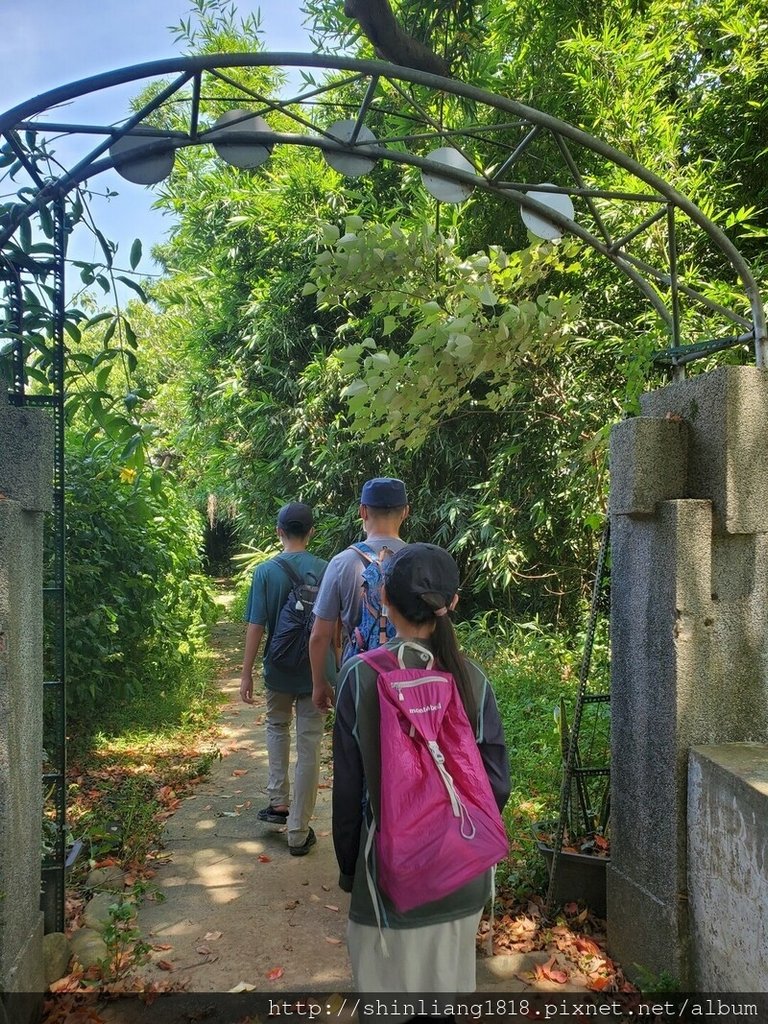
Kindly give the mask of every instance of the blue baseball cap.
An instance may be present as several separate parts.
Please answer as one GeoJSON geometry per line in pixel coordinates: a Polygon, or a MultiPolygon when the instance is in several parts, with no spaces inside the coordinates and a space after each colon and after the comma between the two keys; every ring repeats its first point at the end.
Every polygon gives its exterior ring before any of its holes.
{"type": "Polygon", "coordinates": [[[313,512],[311,507],[301,502],[294,502],[285,505],[279,510],[277,518],[277,527],[286,530],[291,530],[305,534],[313,527],[313,512]]]}
{"type": "Polygon", "coordinates": [[[384,477],[376,478],[366,481],[362,489],[360,500],[361,505],[377,508],[396,508],[406,506],[408,501],[405,485],[401,479],[384,477]]]}

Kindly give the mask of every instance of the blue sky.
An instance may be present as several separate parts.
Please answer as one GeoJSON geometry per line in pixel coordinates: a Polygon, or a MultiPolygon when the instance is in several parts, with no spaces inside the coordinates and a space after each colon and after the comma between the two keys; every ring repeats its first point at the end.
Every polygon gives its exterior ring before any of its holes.
{"type": "MultiPolygon", "coordinates": [[[[0,0],[0,110],[6,110],[27,99],[65,83],[120,67],[175,55],[179,51],[168,28],[190,12],[187,0],[0,0]]],[[[121,253],[127,252],[134,237],[141,236],[147,253],[151,244],[164,236],[168,221],[157,211],[151,211],[152,193],[141,186],[131,185],[115,174],[104,174],[92,183],[102,191],[104,186],[119,193],[118,199],[99,200],[93,209],[104,235],[119,243],[121,253]]],[[[265,48],[272,51],[311,51],[299,0],[238,0],[237,7],[241,16],[260,9],[265,48]]],[[[95,123],[110,123],[127,114],[130,97],[138,91],[135,85],[94,96],[75,109],[95,123]]],[[[78,243],[86,249],[71,254],[83,258],[98,257],[98,251],[83,239],[78,243]]],[[[141,268],[150,270],[150,260],[144,260],[141,268]]]]}

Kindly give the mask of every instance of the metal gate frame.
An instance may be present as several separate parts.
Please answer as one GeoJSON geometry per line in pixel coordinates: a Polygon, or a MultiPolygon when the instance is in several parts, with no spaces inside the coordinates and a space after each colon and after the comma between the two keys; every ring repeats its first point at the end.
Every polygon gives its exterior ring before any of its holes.
{"type": "Polygon", "coordinates": [[[298,145],[318,149],[328,156],[355,156],[392,162],[511,201],[565,233],[576,236],[611,263],[640,291],[666,328],[670,347],[656,356],[680,379],[689,361],[732,346],[754,345],[757,366],[768,365],[765,315],[759,289],[744,258],[722,230],[693,203],[650,170],[586,132],[538,110],[459,81],[380,62],[320,54],[242,53],[172,58],[119,69],[59,87],[0,114],[0,137],[4,151],[15,159],[9,173],[23,175],[27,183],[22,199],[0,223],[0,283],[5,285],[5,336],[12,338],[12,403],[51,408],[55,424],[54,510],[51,525],[53,553],[45,592],[52,632],[51,670],[43,685],[52,726],[43,778],[55,805],[56,851],[43,868],[47,931],[63,928],[66,813],[64,474],[65,272],[68,231],[67,196],[96,174],[127,164],[112,147],[126,137],[147,140],[131,159],[174,153],[186,147],[221,141],[222,131],[205,122],[206,110],[216,101],[226,110],[238,103],[249,107],[226,127],[226,142],[256,146],[298,145]],[[97,91],[144,80],[160,80],[157,93],[121,123],[109,125],[54,121],[49,115],[62,104],[97,91]],[[27,389],[28,353],[24,333],[24,287],[27,280],[50,280],[51,388],[45,395],[27,389]],[[698,281],[687,281],[682,243],[692,232],[715,252],[720,265],[734,274],[741,291],[729,307],[714,299],[698,281]],[[276,99],[238,81],[233,72],[257,68],[305,68],[305,88],[290,98],[276,99]],[[53,257],[22,256],[13,239],[23,224],[50,206],[53,212],[53,257]],[[681,304],[690,302],[719,321],[714,336],[685,346],[681,337],[681,304]],[[599,188],[591,185],[588,171],[576,156],[584,154],[620,169],[633,187],[599,188]],[[84,149],[68,168],[45,159],[47,141],[64,134],[84,149]],[[632,247],[651,232],[664,231],[664,263],[652,263],[632,247]],[[158,128],[150,116],[172,104],[185,113],[183,130],[158,128]],[[547,175],[564,183],[540,183],[526,162],[542,145],[549,161],[547,175]],[[581,207],[578,220],[546,206],[547,194],[568,196],[581,207]],[[346,139],[330,131],[328,105],[348,116],[353,128],[346,139]],[[469,163],[461,169],[433,158],[434,146],[455,148],[469,163]],[[280,119],[282,130],[245,130],[237,125],[255,116],[280,119]],[[204,95],[207,83],[225,84],[232,93],[214,100],[204,95]],[[380,131],[388,116],[395,128],[371,142],[368,125],[380,131]],[[429,111],[438,98],[440,118],[429,111]],[[315,70],[325,73],[324,81],[313,80],[315,70]]]}

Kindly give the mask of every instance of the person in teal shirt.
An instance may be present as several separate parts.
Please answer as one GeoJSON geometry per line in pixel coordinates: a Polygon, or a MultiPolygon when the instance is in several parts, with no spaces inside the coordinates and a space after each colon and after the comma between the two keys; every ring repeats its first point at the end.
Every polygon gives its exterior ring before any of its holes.
{"type": "MultiPolygon", "coordinates": [[[[294,670],[286,670],[271,662],[270,641],[280,612],[293,586],[290,576],[273,557],[254,569],[245,617],[248,624],[239,694],[245,703],[253,704],[253,667],[264,637],[263,672],[266,694],[269,805],[258,812],[260,821],[287,826],[289,853],[295,856],[304,856],[317,841],[309,822],[315,808],[319,778],[320,754],[325,718],[312,704],[312,677],[309,662],[294,670]],[[296,763],[292,800],[290,795],[289,772],[291,729],[294,712],[296,719],[296,763]]],[[[314,531],[312,509],[306,504],[295,502],[281,507],[277,519],[277,533],[283,549],[281,556],[306,583],[319,583],[328,562],[308,552],[307,546],[314,531]]],[[[336,663],[329,649],[329,667],[332,672],[336,663]]]]}

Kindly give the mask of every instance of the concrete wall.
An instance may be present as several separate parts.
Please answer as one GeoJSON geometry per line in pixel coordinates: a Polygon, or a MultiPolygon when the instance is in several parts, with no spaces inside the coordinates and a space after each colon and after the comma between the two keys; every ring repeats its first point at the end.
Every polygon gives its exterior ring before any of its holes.
{"type": "Polygon", "coordinates": [[[688,878],[693,982],[698,991],[768,992],[768,746],[757,743],[694,747],[690,755],[688,789],[688,878]]]}
{"type": "Polygon", "coordinates": [[[688,754],[697,745],[768,741],[768,462],[765,457],[768,404],[768,373],[753,367],[727,367],[644,396],[641,417],[618,424],[611,437],[612,595],[612,859],[608,874],[608,946],[630,975],[669,973],[686,986],[693,980],[688,908],[688,754]]]}
{"type": "Polygon", "coordinates": [[[42,762],[43,646],[43,511],[50,508],[52,472],[52,421],[43,411],[10,408],[5,401],[5,386],[0,379],[0,823],[0,992],[42,992],[46,988],[42,971],[43,920],[39,909],[40,889],[42,798],[41,768],[42,762]]]}

